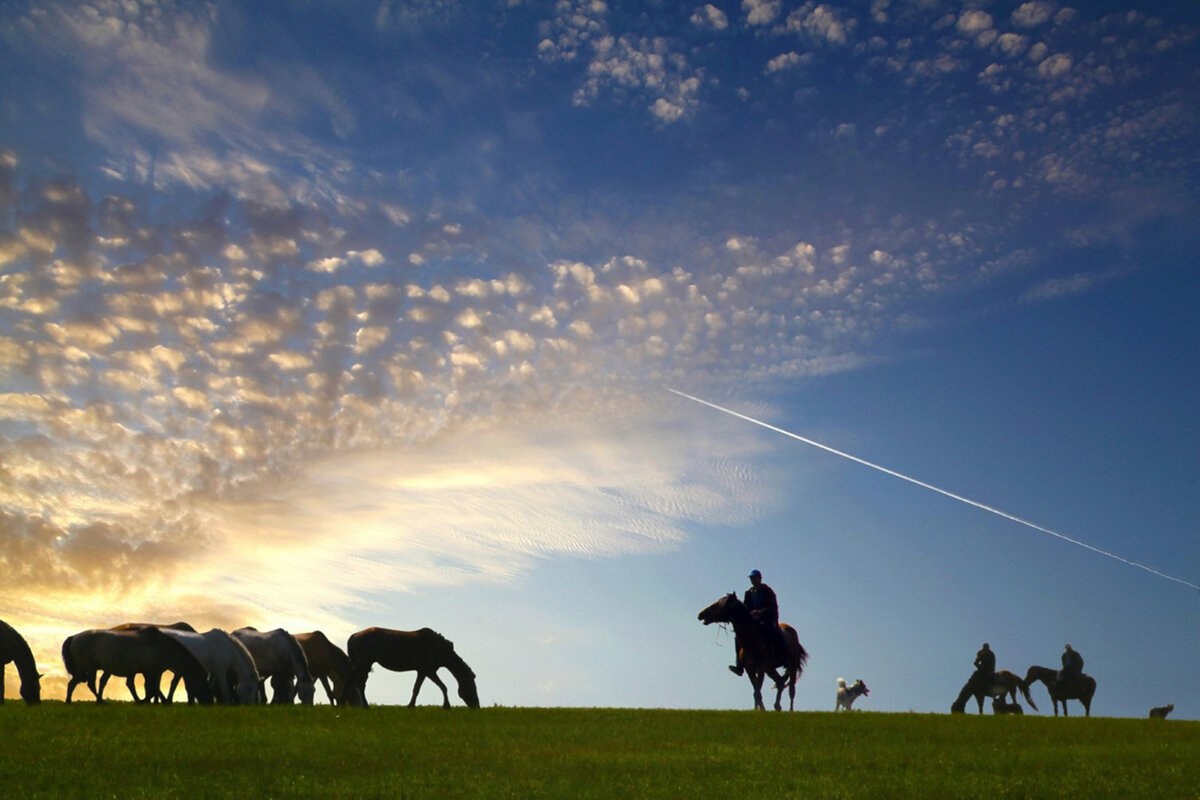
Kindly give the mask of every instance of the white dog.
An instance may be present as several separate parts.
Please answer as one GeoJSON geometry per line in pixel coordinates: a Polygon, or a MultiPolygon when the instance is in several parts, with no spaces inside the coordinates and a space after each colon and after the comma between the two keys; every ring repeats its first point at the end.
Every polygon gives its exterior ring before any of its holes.
{"type": "Polygon", "coordinates": [[[853,711],[852,706],[855,700],[860,696],[865,695],[869,695],[869,690],[865,683],[859,678],[853,685],[849,686],[843,678],[839,677],[837,681],[838,688],[836,698],[835,712],[841,709],[848,711],[853,711]]]}

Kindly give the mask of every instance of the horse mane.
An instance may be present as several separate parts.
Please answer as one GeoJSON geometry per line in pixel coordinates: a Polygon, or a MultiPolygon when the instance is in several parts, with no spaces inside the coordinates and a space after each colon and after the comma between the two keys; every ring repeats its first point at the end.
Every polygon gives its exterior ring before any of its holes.
{"type": "MultiPolygon", "coordinates": [[[[17,669],[22,681],[38,677],[36,666],[36,662],[31,649],[24,637],[14,628],[0,619],[0,641],[6,641],[13,650],[12,657],[13,662],[17,669]]],[[[3,669],[2,663],[0,669],[3,669]]]]}

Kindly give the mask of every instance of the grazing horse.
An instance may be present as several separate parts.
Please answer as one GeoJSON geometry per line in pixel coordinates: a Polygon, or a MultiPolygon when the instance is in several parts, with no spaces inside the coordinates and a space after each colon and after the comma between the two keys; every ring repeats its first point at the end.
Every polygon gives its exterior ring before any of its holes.
{"type": "Polygon", "coordinates": [[[835,712],[843,708],[847,711],[853,711],[852,706],[855,700],[860,696],[865,696],[870,694],[869,689],[861,679],[857,679],[853,685],[848,686],[844,678],[839,677],[837,680],[838,689],[836,695],[835,712]]]}
{"type": "Polygon", "coordinates": [[[1040,681],[1046,686],[1054,706],[1054,715],[1058,716],[1058,705],[1061,701],[1063,716],[1069,716],[1066,701],[1071,698],[1077,700],[1085,707],[1085,716],[1090,716],[1090,705],[1096,689],[1096,681],[1092,676],[1085,674],[1069,679],[1063,685],[1058,682],[1058,671],[1051,668],[1035,665],[1028,669],[1024,682],[1025,686],[1031,686],[1034,681],[1040,681]]]}
{"type": "Polygon", "coordinates": [[[402,631],[373,627],[356,632],[349,637],[347,651],[354,670],[349,681],[357,690],[362,700],[362,705],[366,707],[365,684],[373,664],[377,663],[390,671],[414,671],[418,673],[409,704],[413,708],[423,682],[427,678],[440,688],[443,694],[443,708],[450,708],[447,689],[436,673],[442,666],[450,671],[457,681],[459,696],[469,708],[478,709],[480,705],[477,691],[475,674],[462,658],[455,652],[453,643],[438,633],[428,628],[412,631],[402,631]]]}
{"type": "Polygon", "coordinates": [[[741,647],[738,657],[753,687],[755,709],[765,709],[762,696],[762,685],[766,674],[770,673],[776,684],[777,695],[774,706],[775,710],[781,710],[781,698],[785,687],[789,689],[789,710],[794,710],[795,685],[807,662],[808,653],[799,641],[797,632],[788,624],[779,622],[778,627],[785,646],[784,654],[774,653],[767,633],[753,617],[748,609],[735,593],[729,593],[700,612],[697,618],[706,625],[713,623],[731,623],[741,647]],[[777,672],[780,667],[785,671],[783,677],[777,672]]]}
{"type": "MultiPolygon", "coordinates": [[[[149,627],[154,627],[160,629],[169,629],[195,632],[195,628],[186,622],[181,621],[168,624],[156,623],[125,623],[114,626],[109,630],[118,631],[137,631],[149,627]]],[[[171,702],[182,676],[175,674],[172,679],[167,695],[164,699],[161,692],[156,692],[156,696],[151,696],[147,690],[147,700],[171,702]]],[[[127,685],[135,702],[141,702],[134,691],[132,683],[127,685]]],[[[106,681],[106,677],[101,679],[106,681]]]]}
{"type": "Polygon", "coordinates": [[[203,633],[166,629],[161,632],[180,643],[199,661],[210,677],[215,689],[216,701],[225,704],[253,705],[259,702],[259,677],[253,657],[244,645],[225,631],[215,628],[203,633]]]}
{"type": "Polygon", "coordinates": [[[272,689],[271,704],[291,704],[298,696],[302,705],[312,705],[315,692],[315,682],[310,672],[304,652],[294,637],[284,629],[279,628],[266,632],[260,632],[250,626],[234,630],[231,635],[243,644],[253,657],[260,679],[260,695],[265,701],[265,692],[261,682],[270,677],[272,689]]]}
{"type": "Polygon", "coordinates": [[[322,631],[313,632],[296,634],[295,639],[300,645],[306,657],[310,673],[314,679],[319,679],[332,705],[342,705],[359,706],[363,705],[356,688],[347,684],[352,671],[352,665],[348,655],[340,648],[329,640],[322,631]]]}
{"type": "Polygon", "coordinates": [[[1002,700],[1007,695],[1011,696],[1011,701],[1016,704],[1018,688],[1032,708],[1038,710],[1028,690],[1028,686],[1018,675],[1006,670],[1000,670],[990,675],[976,671],[964,686],[951,707],[951,713],[963,713],[968,699],[974,695],[979,707],[979,714],[983,713],[983,701],[985,697],[998,698],[1002,700]]]}
{"type": "Polygon", "coordinates": [[[21,634],[7,623],[0,619],[0,703],[4,703],[5,691],[5,665],[11,661],[16,667],[20,680],[20,695],[27,704],[37,704],[41,701],[40,678],[31,649],[21,634]]]}
{"type": "Polygon", "coordinates": [[[196,658],[181,644],[157,628],[151,627],[135,631],[88,630],[67,637],[62,646],[63,663],[71,677],[67,687],[66,702],[70,703],[75,686],[84,681],[99,703],[103,702],[103,691],[110,675],[125,677],[131,694],[136,698],[133,689],[133,677],[140,673],[144,675],[147,696],[139,702],[145,702],[157,695],[162,672],[168,670],[182,676],[190,696],[207,705],[214,700],[208,682],[208,673],[196,658]],[[95,681],[97,671],[104,673],[98,685],[95,681]]]}

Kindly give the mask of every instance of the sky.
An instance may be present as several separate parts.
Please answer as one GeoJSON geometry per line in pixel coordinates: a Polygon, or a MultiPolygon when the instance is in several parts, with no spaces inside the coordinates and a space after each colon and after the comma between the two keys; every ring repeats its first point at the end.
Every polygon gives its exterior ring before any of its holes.
{"type": "MultiPolygon", "coordinates": [[[[942,0],[662,2],[20,2],[0,5],[0,615],[32,643],[48,697],[63,696],[62,638],[129,620],[324,631],[338,644],[365,626],[440,630],[476,672],[482,705],[750,709],[750,684],[733,676],[730,631],[698,623],[697,613],[760,569],[812,658],[797,687],[796,708],[832,711],[837,677],[868,683],[861,710],[947,713],[985,640],[1002,670],[1054,665],[1071,642],[1098,683],[1094,714],[1137,717],[1170,702],[1179,718],[1200,719],[1200,419],[1200,277],[1194,256],[1200,240],[1200,7],[1193,3],[942,0]],[[1067,536],[1061,539],[686,398],[680,391],[1067,536]]],[[[374,672],[366,690],[373,703],[407,703],[414,675],[374,672]]]]}

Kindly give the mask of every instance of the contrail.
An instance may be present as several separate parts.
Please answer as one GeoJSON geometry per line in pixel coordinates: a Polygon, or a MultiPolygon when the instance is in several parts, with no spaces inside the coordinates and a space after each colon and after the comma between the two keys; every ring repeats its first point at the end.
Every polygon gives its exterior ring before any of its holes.
{"type": "Polygon", "coordinates": [[[1200,591],[1200,585],[1162,572],[1146,565],[1133,561],[995,508],[940,488],[775,426],[713,403],[668,387],[668,391],[685,398],[770,430],[857,463],[977,508],[1086,549],[1124,564],[1138,568],[1157,576],[1200,591]]]}

